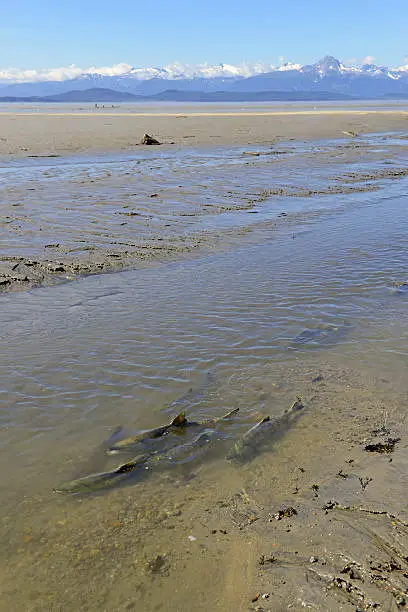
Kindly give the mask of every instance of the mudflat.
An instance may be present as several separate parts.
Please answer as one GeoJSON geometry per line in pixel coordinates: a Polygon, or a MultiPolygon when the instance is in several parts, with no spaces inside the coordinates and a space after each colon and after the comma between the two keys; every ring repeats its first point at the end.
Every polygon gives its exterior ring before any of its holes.
{"type": "MultiPolygon", "coordinates": [[[[0,193],[3,203],[0,218],[3,240],[0,256],[0,291],[18,290],[70,280],[86,275],[144,266],[155,262],[228,248],[243,241],[258,241],[259,232],[284,231],[322,209],[352,204],[356,199],[408,175],[407,159],[408,143],[406,132],[351,136],[343,135],[332,140],[303,141],[289,139],[261,144],[218,146],[140,146],[131,151],[98,155],[89,153],[63,156],[24,152],[25,158],[12,156],[0,166],[2,181],[0,193]]],[[[22,115],[15,120],[25,119],[33,125],[42,118],[22,115]]],[[[82,119],[95,127],[102,119],[97,118],[82,119]]],[[[240,121],[236,117],[217,118],[221,125],[230,119],[240,121]]],[[[58,124],[58,117],[49,116],[48,121],[58,124]]]]}
{"type": "MultiPolygon", "coordinates": [[[[0,460],[5,467],[0,476],[0,610],[119,610],[237,610],[247,612],[314,609],[320,611],[401,610],[408,599],[407,435],[407,219],[408,131],[367,133],[355,123],[325,141],[313,134],[267,140],[267,134],[220,147],[183,144],[131,148],[98,155],[87,149],[71,152],[40,147],[7,155],[0,165],[2,210],[1,289],[0,327],[4,350],[0,351],[0,460]],[[161,437],[148,469],[121,472],[127,479],[94,495],[57,494],[64,484],[128,464],[134,456],[107,454],[105,442],[120,430],[125,439],[166,424],[183,411],[191,422],[210,423],[239,408],[202,447],[186,447],[192,438],[182,438],[172,455],[161,437]],[[274,436],[239,463],[231,461],[230,450],[265,416],[280,424],[274,436]],[[281,418],[299,395],[304,409],[294,423],[281,418]]],[[[59,117],[29,116],[24,109],[16,112],[14,124],[47,121],[59,126],[59,117]]],[[[103,108],[99,117],[72,116],[66,119],[100,126],[110,111],[103,108]]],[[[231,120],[245,126],[246,116],[203,117],[224,125],[231,120]]],[[[332,129],[339,115],[327,113],[322,123],[332,129]]],[[[55,147],[68,137],[61,128],[55,147]]],[[[270,116],[255,115],[255,121],[269,122],[270,116]]],[[[164,135],[139,124],[164,142],[164,135]]],[[[287,121],[283,113],[270,121],[287,121]]]]}
{"type": "Polygon", "coordinates": [[[150,106],[134,105],[120,105],[115,107],[87,105],[49,104],[6,105],[0,106],[0,155],[19,155],[23,156],[55,154],[61,155],[84,152],[108,152],[133,150],[139,143],[144,133],[149,133],[166,145],[231,145],[264,144],[291,138],[307,140],[342,137],[344,131],[369,133],[406,130],[408,123],[408,106],[402,103],[377,103],[369,102],[337,104],[329,103],[301,104],[240,104],[154,105],[150,106]]]}

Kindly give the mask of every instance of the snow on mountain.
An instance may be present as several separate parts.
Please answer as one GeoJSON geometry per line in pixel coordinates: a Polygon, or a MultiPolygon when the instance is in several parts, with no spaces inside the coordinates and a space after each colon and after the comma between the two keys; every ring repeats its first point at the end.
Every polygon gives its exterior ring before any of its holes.
{"type": "MultiPolygon", "coordinates": [[[[55,95],[72,90],[85,90],[91,88],[104,88],[141,95],[154,95],[170,89],[175,90],[208,92],[225,91],[237,92],[272,91],[282,92],[305,91],[333,92],[346,95],[374,97],[378,96],[408,93],[408,64],[395,68],[382,67],[368,62],[361,67],[347,66],[333,56],[325,56],[314,64],[302,65],[288,62],[278,66],[262,63],[221,64],[213,65],[208,64],[192,65],[176,62],[160,67],[137,68],[127,63],[121,63],[110,66],[83,69],[73,65],[63,68],[48,69],[39,71],[31,70],[6,69],[0,70],[0,96],[34,96],[55,95]]],[[[366,61],[373,61],[372,57],[367,56],[366,61]]]]}
{"type": "Polygon", "coordinates": [[[8,68],[0,69],[0,83],[5,84],[43,82],[61,82],[73,79],[91,79],[96,80],[102,77],[113,77],[130,78],[140,81],[156,78],[170,80],[204,78],[246,78],[271,72],[297,71],[304,72],[314,72],[321,77],[336,73],[378,73],[387,70],[392,74],[408,72],[408,65],[392,68],[381,68],[372,64],[366,64],[359,68],[346,66],[337,59],[331,56],[326,56],[314,64],[309,65],[287,62],[279,66],[260,62],[254,63],[244,62],[238,65],[224,64],[212,65],[205,63],[196,66],[179,62],[175,62],[160,68],[155,67],[137,68],[127,63],[121,63],[103,67],[92,67],[85,69],[72,65],[66,67],[37,70],[25,70],[14,68],[8,68]]]}
{"type": "Polygon", "coordinates": [[[404,72],[408,73],[408,64],[407,64],[405,65],[404,65],[394,69],[394,72],[399,72],[404,73],[404,72]]]}
{"type": "Polygon", "coordinates": [[[27,83],[51,81],[58,82],[79,78],[84,75],[94,74],[98,74],[102,76],[115,76],[128,73],[133,69],[131,65],[125,63],[121,63],[108,67],[92,67],[85,70],[72,64],[66,67],[37,70],[23,70],[15,68],[8,68],[0,69],[0,83],[27,83]]]}
{"type": "Polygon", "coordinates": [[[125,63],[116,64],[110,67],[92,67],[85,69],[72,65],[62,68],[55,68],[39,70],[23,70],[15,68],[0,69],[0,83],[8,84],[17,83],[42,82],[48,81],[59,82],[71,79],[83,78],[114,77],[134,78],[141,81],[154,78],[168,79],[173,80],[195,78],[218,78],[222,77],[233,78],[244,78],[278,69],[287,69],[286,65],[282,67],[276,67],[270,64],[260,63],[248,63],[244,62],[238,65],[222,64],[215,65],[203,64],[195,66],[179,62],[175,62],[160,68],[153,67],[141,68],[136,68],[129,64],[125,63]]]}
{"type": "MultiPolygon", "coordinates": [[[[301,66],[302,65],[289,62],[287,62],[277,68],[275,69],[278,71],[285,72],[283,71],[300,70],[301,68],[301,66]]],[[[273,68],[270,70],[273,71],[273,68]]]]}

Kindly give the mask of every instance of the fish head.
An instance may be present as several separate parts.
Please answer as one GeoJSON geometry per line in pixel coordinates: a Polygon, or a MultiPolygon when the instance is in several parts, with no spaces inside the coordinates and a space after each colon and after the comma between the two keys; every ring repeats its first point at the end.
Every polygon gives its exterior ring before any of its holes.
{"type": "Polygon", "coordinates": [[[215,437],[216,433],[214,430],[206,429],[197,436],[194,442],[200,446],[205,444],[209,442],[215,437]]]}

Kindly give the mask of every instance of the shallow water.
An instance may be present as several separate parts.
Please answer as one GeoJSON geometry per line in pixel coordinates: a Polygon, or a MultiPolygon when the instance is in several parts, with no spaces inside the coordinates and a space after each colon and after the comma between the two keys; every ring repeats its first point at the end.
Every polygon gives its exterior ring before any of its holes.
{"type": "Polygon", "coordinates": [[[233,241],[236,233],[264,222],[288,221],[294,217],[370,200],[367,194],[383,186],[399,172],[407,173],[405,162],[408,145],[401,134],[367,136],[349,141],[334,140],[326,143],[282,143],[268,147],[163,150],[130,155],[102,156],[79,156],[48,160],[40,159],[19,159],[4,161],[0,168],[2,183],[1,196],[4,200],[0,221],[3,233],[0,272],[7,280],[2,285],[17,283],[19,288],[52,280],[52,273],[57,280],[85,273],[128,267],[153,258],[163,258],[204,247],[211,248],[218,234],[218,245],[233,241]]]}
{"type": "MultiPolygon", "coordinates": [[[[171,102],[127,103],[99,105],[99,111],[104,110],[113,114],[118,112],[135,113],[188,112],[192,113],[207,112],[232,112],[253,111],[263,112],[285,110],[299,111],[304,110],[326,109],[331,110],[337,109],[370,110],[385,110],[406,109],[407,105],[405,100],[392,100],[388,102],[372,100],[348,100],[347,102],[341,101],[281,102],[237,102],[195,103],[171,102]]],[[[57,114],[71,112],[84,112],[95,113],[95,104],[77,103],[13,103],[4,103],[0,104],[0,112],[23,113],[43,112],[57,114]]]]}
{"type": "MultiPolygon", "coordinates": [[[[168,423],[170,415],[184,408],[193,418],[216,417],[239,405],[240,416],[224,426],[226,447],[265,413],[278,416],[319,371],[339,372],[336,389],[360,388],[353,377],[356,371],[383,383],[361,386],[362,407],[392,396],[392,422],[403,422],[407,393],[408,323],[407,294],[396,290],[393,283],[407,280],[408,179],[402,178],[373,193],[326,195],[293,204],[300,215],[281,227],[254,225],[252,242],[185,261],[107,275],[94,276],[60,286],[2,295],[0,312],[2,349],[0,373],[0,459],[8,468],[1,473],[2,564],[8,557],[19,569],[20,578],[12,589],[4,566],[1,580],[12,609],[75,609],[75,571],[92,582],[84,609],[94,609],[98,605],[120,610],[144,600],[145,610],[163,604],[172,586],[161,573],[155,596],[143,593],[150,590],[150,576],[136,570],[139,595],[121,595],[122,583],[109,576],[123,574],[130,562],[124,540],[102,560],[76,566],[70,553],[106,541],[96,525],[120,524],[131,506],[144,530],[135,526],[138,550],[143,561],[166,548],[178,559],[185,556],[187,534],[197,537],[197,523],[218,500],[251,485],[263,497],[270,457],[265,454],[239,471],[225,461],[224,449],[187,469],[166,470],[129,482],[129,486],[86,500],[54,496],[51,489],[72,477],[118,465],[118,458],[106,459],[100,445],[119,424],[129,432],[168,423]],[[178,532],[151,529],[161,506],[177,517],[180,506],[186,518],[180,542],[178,532]],[[52,566],[63,583],[50,587],[44,574],[52,566]],[[63,594],[67,584],[72,594],[63,594]],[[69,529],[61,536],[68,519],[69,529]]],[[[312,461],[311,447],[324,436],[310,410],[286,441],[278,441],[273,461],[287,465],[294,461],[312,461]]],[[[326,411],[321,407],[320,424],[329,437],[336,428],[336,397],[332,395],[326,411]]],[[[168,609],[185,609],[192,585],[181,588],[168,609]]],[[[204,610],[220,585],[204,583],[210,598],[199,603],[204,610]]],[[[218,552],[209,550],[205,568],[218,567],[218,552]]],[[[308,186],[316,179],[300,165],[297,172],[308,186]]],[[[257,172],[251,166],[240,169],[241,182],[247,171],[254,181],[257,172]]],[[[404,491],[394,493],[396,506],[403,509],[404,491]]],[[[275,490],[269,492],[269,502],[283,499],[275,490]]],[[[232,551],[240,549],[239,539],[229,542],[232,551]]],[[[305,389],[308,401],[313,405],[313,394],[305,389]]],[[[191,567],[200,568],[200,563],[192,558],[191,567]]]]}

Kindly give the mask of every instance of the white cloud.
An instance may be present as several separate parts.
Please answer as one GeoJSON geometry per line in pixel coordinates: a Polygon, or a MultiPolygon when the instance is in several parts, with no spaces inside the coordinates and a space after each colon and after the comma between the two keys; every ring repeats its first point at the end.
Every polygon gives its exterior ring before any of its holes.
{"type": "Polygon", "coordinates": [[[83,69],[73,64],[67,67],[36,70],[26,70],[15,68],[0,69],[0,83],[15,83],[57,81],[63,81],[95,74],[106,76],[115,76],[128,75],[138,80],[142,80],[155,77],[172,79],[202,77],[206,78],[217,77],[246,77],[267,72],[277,68],[273,65],[260,62],[256,63],[243,62],[238,65],[222,64],[216,65],[202,64],[194,66],[180,62],[175,62],[160,68],[135,68],[126,63],[120,63],[112,66],[94,67],[83,69]]]}
{"type": "Polygon", "coordinates": [[[374,56],[368,55],[361,59],[361,65],[372,64],[376,58],[374,56]]]}
{"type": "Polygon", "coordinates": [[[60,68],[53,68],[37,70],[24,70],[16,68],[12,68],[0,69],[0,82],[7,83],[37,82],[48,81],[62,81],[77,78],[89,74],[100,74],[104,76],[114,76],[124,74],[132,69],[131,65],[124,63],[120,63],[109,67],[92,67],[85,69],[78,67],[73,64],[69,66],[60,68]]]}

